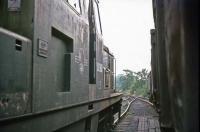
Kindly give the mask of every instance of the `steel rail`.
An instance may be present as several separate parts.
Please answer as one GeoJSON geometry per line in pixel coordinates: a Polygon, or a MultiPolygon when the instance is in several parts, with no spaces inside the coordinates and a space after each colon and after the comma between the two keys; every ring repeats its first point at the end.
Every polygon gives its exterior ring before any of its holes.
{"type": "MultiPolygon", "coordinates": [[[[134,97],[134,99],[130,102],[129,102],[127,107],[125,111],[120,115],[120,118],[118,118],[114,121],[114,125],[116,125],[119,121],[119,120],[125,116],[129,109],[131,105],[137,98],[138,97],[134,97]]],[[[126,100],[128,100],[127,98],[126,100]]],[[[133,97],[133,96],[132,95],[132,97],[133,97]]],[[[129,98],[130,98],[130,97],[129,96],[129,98]]]]}
{"type": "Polygon", "coordinates": [[[154,104],[148,101],[148,100],[141,97],[138,97],[138,99],[151,105],[154,106],[154,104]]]}
{"type": "MultiPolygon", "coordinates": [[[[119,121],[119,120],[125,116],[129,109],[132,103],[138,99],[149,104],[149,105],[154,106],[153,103],[149,102],[148,100],[141,97],[138,97],[132,96],[134,99],[130,102],[129,102],[127,107],[125,111],[120,115],[120,118],[118,118],[114,121],[114,125],[116,125],[119,121]]],[[[130,97],[126,99],[125,100],[125,101],[129,99],[130,97]]]]}

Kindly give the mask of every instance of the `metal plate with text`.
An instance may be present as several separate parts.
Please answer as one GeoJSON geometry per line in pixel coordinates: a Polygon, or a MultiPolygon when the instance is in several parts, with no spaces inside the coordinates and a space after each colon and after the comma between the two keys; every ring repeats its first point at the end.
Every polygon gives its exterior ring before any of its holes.
{"type": "Polygon", "coordinates": [[[21,0],[8,0],[8,10],[11,11],[20,11],[21,4],[21,0]]]}
{"type": "Polygon", "coordinates": [[[43,40],[39,39],[38,42],[38,55],[46,58],[47,56],[48,58],[48,42],[47,42],[43,40]]]}

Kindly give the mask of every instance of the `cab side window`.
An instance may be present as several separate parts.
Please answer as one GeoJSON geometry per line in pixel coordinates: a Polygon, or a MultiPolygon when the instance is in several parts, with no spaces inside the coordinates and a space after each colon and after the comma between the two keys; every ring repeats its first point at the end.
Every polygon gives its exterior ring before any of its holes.
{"type": "Polygon", "coordinates": [[[102,30],[100,17],[100,13],[99,9],[98,2],[99,1],[95,0],[94,4],[95,16],[95,21],[97,30],[99,34],[102,34],[102,30]]]}
{"type": "Polygon", "coordinates": [[[81,13],[81,9],[80,5],[79,0],[67,0],[67,4],[68,3],[79,13],[81,13]]]}
{"type": "Polygon", "coordinates": [[[89,7],[89,0],[84,0],[84,2],[85,12],[88,13],[89,7]]]}

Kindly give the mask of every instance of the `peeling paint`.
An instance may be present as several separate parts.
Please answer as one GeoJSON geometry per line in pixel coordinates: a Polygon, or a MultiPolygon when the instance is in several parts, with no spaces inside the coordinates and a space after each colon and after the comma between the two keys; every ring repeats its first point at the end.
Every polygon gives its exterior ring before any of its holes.
{"type": "Polygon", "coordinates": [[[84,67],[88,66],[88,58],[87,60],[86,56],[87,58],[86,49],[82,48],[80,48],[77,55],[75,55],[75,64],[76,62],[79,66],[79,69],[80,73],[83,73],[85,69],[84,67]]]}
{"type": "Polygon", "coordinates": [[[178,96],[177,99],[177,103],[179,107],[182,107],[183,105],[182,101],[178,96]]]}
{"type": "Polygon", "coordinates": [[[0,96],[1,97],[0,100],[0,118],[4,118],[10,116],[8,117],[12,116],[15,116],[25,114],[24,110],[25,111],[30,112],[30,103],[29,99],[30,94],[28,92],[24,92],[22,93],[1,93],[0,96]]]}

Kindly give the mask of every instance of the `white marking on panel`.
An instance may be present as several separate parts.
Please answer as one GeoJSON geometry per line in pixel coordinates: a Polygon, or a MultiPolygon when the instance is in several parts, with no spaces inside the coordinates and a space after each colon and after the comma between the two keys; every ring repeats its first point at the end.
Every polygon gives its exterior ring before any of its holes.
{"type": "Polygon", "coordinates": [[[103,70],[103,68],[101,67],[103,67],[101,63],[97,62],[97,70],[98,72],[102,72],[103,70]]]}
{"type": "Polygon", "coordinates": [[[75,57],[75,63],[79,64],[79,69],[82,74],[84,70],[84,66],[88,66],[88,58],[87,60],[85,53],[87,51],[82,48],[80,48],[78,53],[75,57]]]}

